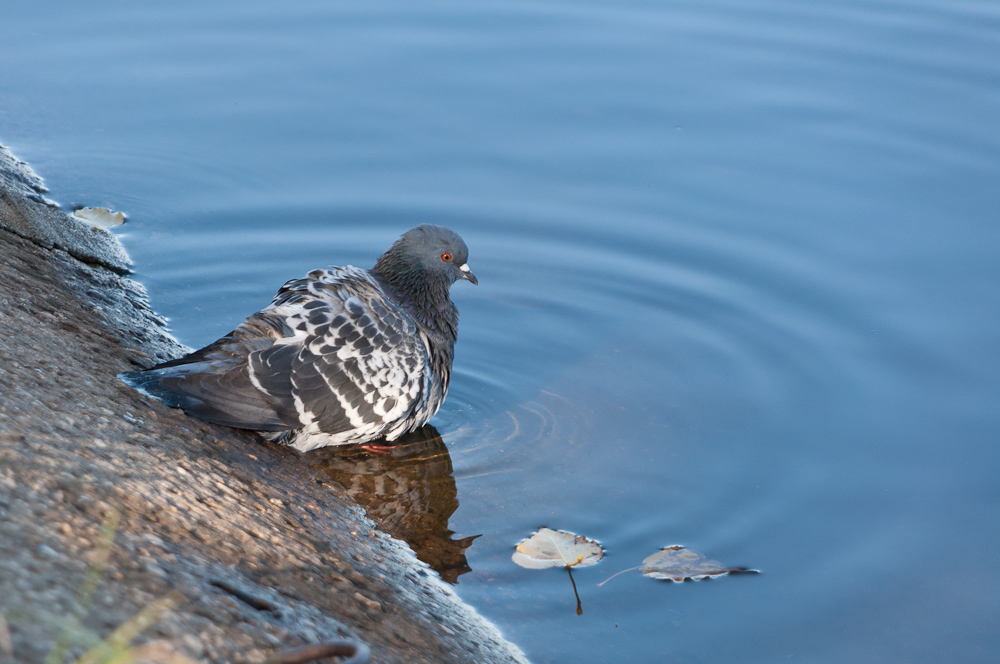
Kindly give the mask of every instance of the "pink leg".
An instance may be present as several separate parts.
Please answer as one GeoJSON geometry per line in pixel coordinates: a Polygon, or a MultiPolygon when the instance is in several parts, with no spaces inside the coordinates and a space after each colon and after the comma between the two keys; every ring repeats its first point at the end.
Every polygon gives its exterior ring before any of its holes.
{"type": "Polygon", "coordinates": [[[394,448],[394,446],[388,445],[381,445],[374,443],[365,443],[359,445],[360,448],[375,454],[389,454],[394,448]]]}

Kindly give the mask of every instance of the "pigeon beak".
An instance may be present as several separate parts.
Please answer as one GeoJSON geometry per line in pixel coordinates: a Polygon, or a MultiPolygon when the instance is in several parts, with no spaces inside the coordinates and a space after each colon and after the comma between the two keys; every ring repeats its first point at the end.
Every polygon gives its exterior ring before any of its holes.
{"type": "Polygon", "coordinates": [[[464,279],[470,282],[475,285],[478,285],[478,281],[477,277],[473,274],[467,264],[463,264],[459,267],[460,273],[459,278],[464,279]]]}

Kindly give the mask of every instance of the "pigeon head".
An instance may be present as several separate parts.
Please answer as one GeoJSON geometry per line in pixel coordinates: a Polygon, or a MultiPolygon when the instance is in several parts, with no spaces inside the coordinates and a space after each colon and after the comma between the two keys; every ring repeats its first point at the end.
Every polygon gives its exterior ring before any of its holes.
{"type": "Polygon", "coordinates": [[[469,248],[458,234],[444,227],[432,225],[422,225],[405,232],[378,260],[372,270],[387,280],[389,284],[402,293],[412,293],[438,290],[443,286],[446,291],[456,280],[463,279],[477,285],[478,281],[467,264],[469,248]]]}

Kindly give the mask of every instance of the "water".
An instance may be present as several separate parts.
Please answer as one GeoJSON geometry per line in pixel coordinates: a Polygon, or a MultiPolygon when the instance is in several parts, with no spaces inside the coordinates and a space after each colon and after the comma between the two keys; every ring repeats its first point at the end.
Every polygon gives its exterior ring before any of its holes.
{"type": "Polygon", "coordinates": [[[409,521],[460,594],[538,662],[845,662],[982,662],[1000,649],[1000,543],[998,278],[1000,271],[1000,7],[985,0],[694,3],[262,3],[34,3],[8,7],[0,31],[0,138],[45,176],[55,198],[68,205],[111,205],[131,215],[123,236],[141,279],[183,343],[204,345],[265,304],[283,281],[327,263],[369,265],[400,232],[420,222],[443,223],[464,234],[480,286],[458,283],[452,293],[463,315],[452,392],[428,436],[385,461],[338,452],[326,464],[361,495],[382,472],[407,496],[399,508],[368,506],[400,533],[409,521]],[[513,544],[543,525],[598,538],[609,552],[598,566],[576,570],[582,616],[564,572],[523,570],[510,562],[513,544]],[[596,584],[674,542],[764,574],[673,586],[631,573],[596,584]]]}

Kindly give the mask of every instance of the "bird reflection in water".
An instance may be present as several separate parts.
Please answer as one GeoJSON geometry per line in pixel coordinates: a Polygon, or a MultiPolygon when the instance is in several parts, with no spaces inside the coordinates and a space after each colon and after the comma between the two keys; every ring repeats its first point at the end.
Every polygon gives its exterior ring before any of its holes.
{"type": "Polygon", "coordinates": [[[459,539],[452,539],[454,532],[448,528],[448,521],[459,505],[450,455],[440,435],[433,426],[427,425],[400,437],[386,453],[377,454],[353,445],[324,448],[308,454],[309,462],[337,482],[367,511],[367,515],[389,534],[408,543],[418,557],[438,573],[448,583],[457,584],[459,575],[471,571],[464,553],[478,535],[459,539]]]}

